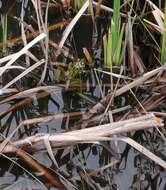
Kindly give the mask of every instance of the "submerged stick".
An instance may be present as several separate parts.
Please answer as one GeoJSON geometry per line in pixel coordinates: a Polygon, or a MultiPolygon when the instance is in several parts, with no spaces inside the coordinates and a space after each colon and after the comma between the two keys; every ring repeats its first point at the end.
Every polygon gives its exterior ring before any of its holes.
{"type": "Polygon", "coordinates": [[[60,190],[67,190],[67,189],[62,183],[59,179],[58,177],[51,173],[51,171],[43,165],[32,158],[28,153],[23,150],[19,149],[17,149],[16,153],[21,159],[22,160],[30,166],[33,170],[42,174],[42,175],[47,181],[48,182],[52,185],[60,190]]]}
{"type": "MultiPolygon", "coordinates": [[[[48,26],[48,31],[52,31],[57,29],[62,28],[66,25],[68,24],[66,23],[68,22],[64,21],[62,22],[48,26]]],[[[9,45],[10,44],[14,44],[20,41],[22,41],[22,36],[18,36],[18,37],[13,38],[10,40],[8,40],[8,47],[9,45]]],[[[26,39],[29,40],[35,37],[40,34],[40,31],[35,31],[31,33],[26,36],[26,39]]],[[[2,48],[3,44],[4,43],[0,43],[0,48],[2,48]]],[[[8,58],[8,60],[12,58],[9,58],[13,56],[12,55],[9,55],[8,58]]],[[[0,62],[1,64],[1,60],[0,58],[0,62]]]]}

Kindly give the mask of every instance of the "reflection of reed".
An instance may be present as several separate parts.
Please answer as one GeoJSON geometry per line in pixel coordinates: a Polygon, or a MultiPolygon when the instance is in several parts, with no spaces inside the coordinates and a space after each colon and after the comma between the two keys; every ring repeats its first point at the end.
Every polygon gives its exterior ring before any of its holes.
{"type": "Polygon", "coordinates": [[[8,15],[12,15],[12,13],[11,13],[16,3],[16,0],[10,1],[12,0],[4,0],[6,1],[2,1],[2,8],[1,6],[0,11],[1,13],[10,16],[8,15]]]}

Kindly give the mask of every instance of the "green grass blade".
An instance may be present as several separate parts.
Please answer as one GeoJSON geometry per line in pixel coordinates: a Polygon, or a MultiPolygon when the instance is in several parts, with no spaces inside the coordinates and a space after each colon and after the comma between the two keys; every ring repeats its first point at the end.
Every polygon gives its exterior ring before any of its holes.
{"type": "Polygon", "coordinates": [[[110,27],[108,33],[107,49],[107,66],[108,68],[112,68],[112,33],[110,27]]]}
{"type": "Polygon", "coordinates": [[[117,65],[119,65],[121,61],[121,54],[122,50],[121,52],[123,39],[124,29],[124,24],[121,29],[120,35],[118,40],[116,49],[113,60],[114,60],[114,64],[117,65]]]}
{"type": "Polygon", "coordinates": [[[111,32],[112,36],[111,34],[112,38],[112,55],[114,55],[116,49],[117,43],[118,38],[116,28],[115,23],[112,19],[111,24],[111,32]]]}
{"type": "Polygon", "coordinates": [[[113,21],[115,25],[114,32],[112,33],[113,37],[112,41],[113,47],[113,52],[115,51],[116,47],[116,43],[117,43],[120,31],[120,0],[114,0],[114,8],[113,17],[113,21]]]}
{"type": "Polygon", "coordinates": [[[114,63],[116,65],[119,64],[120,64],[121,56],[122,43],[124,30],[124,25],[121,30],[120,23],[120,0],[114,0],[114,7],[113,18],[111,21],[111,26],[108,31],[108,38],[104,37],[104,59],[105,67],[109,68],[111,69],[114,63]]]}
{"type": "Polygon", "coordinates": [[[161,55],[161,62],[163,65],[166,61],[166,1],[165,3],[165,8],[164,17],[163,30],[164,28],[163,33],[162,40],[161,55]]]}
{"type": "Polygon", "coordinates": [[[113,19],[115,23],[115,27],[117,31],[119,31],[120,19],[120,0],[114,0],[114,8],[113,19]]]}

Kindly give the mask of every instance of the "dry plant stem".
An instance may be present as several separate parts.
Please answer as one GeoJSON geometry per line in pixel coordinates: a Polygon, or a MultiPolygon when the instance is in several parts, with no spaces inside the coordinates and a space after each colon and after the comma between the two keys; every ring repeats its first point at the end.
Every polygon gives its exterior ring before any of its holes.
{"type": "Polygon", "coordinates": [[[37,172],[42,173],[42,174],[47,181],[48,182],[52,185],[60,190],[67,190],[66,188],[61,182],[58,178],[59,177],[55,177],[55,175],[53,175],[49,169],[44,166],[33,159],[28,153],[23,150],[19,149],[18,150],[17,148],[16,153],[21,159],[22,160],[26,163],[34,170],[37,172]]]}
{"type": "Polygon", "coordinates": [[[48,11],[50,0],[48,0],[47,3],[46,9],[45,12],[45,20],[43,20],[42,11],[41,5],[41,1],[38,1],[38,2],[40,9],[40,16],[42,23],[42,28],[47,35],[46,39],[45,37],[44,47],[44,51],[43,51],[45,55],[45,60],[44,69],[41,75],[41,80],[40,78],[39,84],[42,84],[46,76],[46,74],[48,63],[48,49],[49,45],[48,47],[49,41],[49,33],[47,27],[48,29],[48,11]]]}
{"type": "MultiPolygon", "coordinates": [[[[51,86],[41,86],[33,88],[18,92],[18,90],[14,89],[6,89],[6,94],[7,92],[10,93],[19,92],[15,94],[7,97],[1,100],[0,99],[0,104],[3,104],[12,100],[16,99],[29,97],[33,97],[34,94],[41,91],[45,91],[49,93],[53,93],[51,92],[55,93],[59,91],[64,91],[66,87],[66,85],[60,84],[61,85],[51,86]]],[[[73,90],[71,87],[69,90],[73,90]]],[[[78,86],[74,87],[77,88],[77,87],[78,86]]]]}
{"type": "Polygon", "coordinates": [[[51,93],[52,91],[56,92],[57,91],[61,91],[61,88],[57,86],[39,86],[41,87],[37,87],[22,91],[15,94],[7,97],[1,100],[0,99],[0,104],[3,104],[10,101],[15,99],[29,97],[33,96],[33,94],[38,92],[39,91],[46,91],[51,93]]]}
{"type": "MultiPolygon", "coordinates": [[[[49,3],[49,8],[62,8],[62,5],[60,3],[56,2],[52,3],[49,3]],[[56,4],[55,5],[55,3],[56,3],[56,4]]],[[[42,7],[46,7],[47,5],[47,3],[42,1],[41,0],[41,5],[42,7]]]]}
{"type": "Polygon", "coordinates": [[[9,89],[4,89],[2,92],[0,89],[0,95],[4,94],[17,93],[19,91],[15,88],[7,88],[9,89]]]}
{"type": "MultiPolygon", "coordinates": [[[[0,117],[1,117],[11,112],[12,111],[13,111],[18,108],[31,103],[34,99],[32,98],[27,98],[23,100],[22,100],[6,109],[5,110],[0,112],[0,117]]],[[[38,99],[43,98],[49,95],[51,93],[46,92],[42,92],[38,94],[37,94],[36,98],[38,99]]]]}
{"type": "Polygon", "coordinates": [[[128,24],[127,22],[128,41],[128,47],[127,45],[128,53],[128,60],[131,67],[132,74],[135,75],[136,71],[136,69],[134,63],[134,54],[133,39],[132,27],[131,18],[129,14],[128,24]]]}
{"type": "MultiPolygon", "coordinates": [[[[0,64],[1,64],[10,60],[14,57],[16,53],[12,54],[11,54],[5,57],[1,58],[0,59],[0,64]]],[[[25,53],[28,57],[29,55],[29,59],[30,58],[36,62],[40,61],[29,51],[28,51],[25,53]]]]}
{"type": "Polygon", "coordinates": [[[160,72],[161,72],[165,70],[165,66],[161,67],[160,67],[147,73],[146,73],[142,76],[136,79],[132,82],[117,90],[115,94],[115,97],[120,95],[135,87],[142,85],[144,82],[155,75],[156,75],[160,72]]]}
{"type": "MultiPolygon", "coordinates": [[[[65,89],[65,85],[59,85],[58,87],[56,86],[37,87],[37,88],[27,90],[14,95],[8,97],[0,101],[0,105],[1,104],[5,103],[16,98],[21,98],[28,97],[23,100],[21,100],[17,103],[11,106],[3,111],[0,112],[0,117],[1,117],[20,107],[21,107],[30,103],[34,100],[34,96],[29,93],[34,93],[38,91],[43,91],[45,92],[40,92],[35,96],[37,100],[38,99],[43,98],[49,95],[50,95],[51,91],[52,93],[56,93],[56,90],[61,91],[61,90],[63,91],[67,90],[65,89]]],[[[75,91],[79,88],[75,89],[71,88],[69,90],[75,91]]],[[[15,92],[15,90],[11,90],[11,92],[15,92]]]]}
{"type": "Polygon", "coordinates": [[[3,67],[0,71],[0,76],[2,76],[2,75],[8,68],[9,67],[21,56],[27,52],[30,48],[40,41],[46,37],[46,34],[42,33],[30,42],[23,48],[18,52],[16,53],[14,57],[12,57],[10,61],[4,66],[3,67]]]}
{"type": "MultiPolygon", "coordinates": [[[[21,32],[22,40],[25,47],[27,45],[27,41],[25,32],[24,17],[24,1],[22,1],[21,10],[21,32]]],[[[30,64],[30,60],[28,56],[26,54],[25,58],[27,67],[28,66],[29,68],[30,64]]]]}
{"type": "Polygon", "coordinates": [[[17,131],[19,128],[25,125],[29,125],[41,123],[45,123],[51,121],[51,120],[55,120],[71,117],[76,117],[81,115],[81,112],[73,112],[71,113],[58,114],[44,117],[43,117],[31,119],[28,119],[21,122],[17,127],[0,145],[0,152],[2,152],[4,148],[8,143],[13,136],[17,131]]]}
{"type": "MultiPolygon", "coordinates": [[[[61,23],[54,24],[50,26],[48,26],[48,31],[52,31],[58,29],[59,28],[63,28],[66,24],[67,26],[67,22],[59,22],[61,23]]],[[[8,41],[8,47],[9,45],[10,44],[14,44],[20,41],[22,41],[22,36],[21,36],[14,38],[8,41]]],[[[41,33],[38,31],[34,31],[36,32],[31,33],[25,37],[27,38],[25,39],[29,40],[35,37],[41,33]]],[[[4,47],[3,46],[3,45],[4,44],[0,43],[0,48],[4,47]]]]}
{"type": "Polygon", "coordinates": [[[95,15],[98,16],[100,15],[101,8],[102,2],[104,0],[98,0],[97,4],[96,5],[96,11],[95,15]]]}
{"type": "MultiPolygon", "coordinates": [[[[108,12],[113,13],[115,11],[113,9],[104,5],[100,5],[101,9],[102,9],[108,12]]],[[[120,16],[126,18],[127,18],[127,15],[123,13],[120,13],[120,16]]],[[[93,5],[98,6],[98,3],[94,1],[93,0],[93,5]]]]}
{"type": "Polygon", "coordinates": [[[135,148],[135,149],[139,151],[143,154],[145,155],[159,165],[165,169],[166,169],[166,163],[165,161],[161,159],[157,156],[144,147],[142,146],[138,143],[132,139],[131,138],[123,137],[119,137],[121,138],[117,138],[117,140],[128,143],[130,145],[135,148]]]}
{"type": "Polygon", "coordinates": [[[93,127],[96,129],[94,130],[92,126],[92,128],[81,129],[78,133],[78,130],[66,133],[67,134],[74,134],[79,136],[79,133],[80,132],[81,132],[81,136],[84,135],[92,135],[91,132],[94,132],[95,135],[103,136],[107,136],[115,134],[119,134],[127,132],[129,132],[142,129],[145,127],[145,128],[157,126],[162,127],[163,125],[162,121],[161,119],[156,117],[152,114],[147,114],[147,115],[134,118],[126,120],[115,122],[103,125],[100,125],[96,127],[93,127]]]}
{"type": "Polygon", "coordinates": [[[50,144],[51,148],[55,148],[67,146],[72,146],[79,143],[95,143],[99,144],[98,140],[99,141],[111,141],[109,140],[118,141],[122,141],[127,143],[148,157],[164,168],[166,169],[166,162],[155,155],[145,148],[141,146],[141,145],[129,138],[122,137],[114,138],[110,138],[110,136],[112,136],[116,134],[124,133],[137,130],[153,127],[160,127],[164,126],[163,121],[159,118],[156,117],[152,114],[147,114],[147,115],[123,121],[116,122],[109,124],[95,127],[86,129],[83,129],[75,131],[49,135],[51,134],[38,134],[34,136],[29,137],[25,139],[16,141],[15,142],[3,145],[3,143],[2,142],[0,149],[2,146],[2,153],[17,153],[18,149],[21,148],[31,153],[38,151],[43,151],[47,149],[46,145],[45,147],[45,142],[47,139],[50,144]]]}
{"type": "MultiPolygon", "coordinates": [[[[146,100],[141,102],[141,103],[146,111],[149,111],[158,107],[158,105],[164,101],[166,96],[165,94],[161,95],[157,95],[155,97],[155,95],[150,97],[146,100]]],[[[137,109],[140,110],[140,108],[137,109]]]]}
{"type": "MultiPolygon", "coordinates": [[[[42,29],[44,33],[47,34],[45,28],[43,20],[43,17],[41,15],[41,11],[40,2],[37,0],[36,1],[32,0],[31,1],[34,7],[36,14],[37,23],[39,31],[40,34],[42,31],[42,29]]],[[[44,42],[41,42],[41,48],[45,56],[45,51],[44,42]]]]}
{"type": "Polygon", "coordinates": [[[166,113],[160,112],[150,112],[156,115],[157,116],[166,118],[166,113]]]}
{"type": "MultiPolygon", "coordinates": [[[[104,116],[105,116],[109,109],[110,105],[111,105],[113,100],[114,100],[115,94],[117,90],[120,80],[120,79],[119,77],[116,83],[115,87],[112,93],[108,103],[104,112],[104,116]]],[[[120,75],[123,73],[123,69],[121,66],[120,75]]],[[[114,88],[112,87],[111,87],[112,89],[114,88]]],[[[112,78],[111,79],[112,81],[112,78]]],[[[112,84],[113,84],[113,83],[112,82],[112,84]]]]}
{"type": "Polygon", "coordinates": [[[68,112],[70,113],[66,113],[53,115],[42,117],[31,119],[25,120],[21,122],[21,125],[30,125],[40,123],[44,123],[48,122],[52,120],[56,120],[65,118],[70,117],[77,117],[81,115],[81,112],[68,112]]]}
{"type": "MultiPolygon", "coordinates": [[[[63,34],[62,38],[59,44],[60,49],[61,48],[63,47],[65,42],[69,35],[72,30],[77,22],[86,10],[88,8],[89,4],[89,0],[86,0],[86,1],[83,5],[81,9],[80,9],[76,15],[72,20],[65,30],[63,34]]],[[[59,53],[58,51],[57,53],[59,53]]]]}
{"type": "Polygon", "coordinates": [[[6,89],[11,86],[11,85],[15,83],[26,75],[30,72],[32,71],[41,65],[46,61],[44,60],[40,60],[40,61],[34,64],[28,68],[26,70],[16,77],[11,81],[4,86],[1,90],[2,91],[6,89]]]}
{"type": "MultiPolygon", "coordinates": [[[[11,60],[9,59],[13,59],[11,58],[16,54],[11,54],[2,58],[0,58],[0,64],[4,63],[5,62],[11,60]]],[[[0,48],[2,48],[1,46],[0,48]]],[[[1,45],[1,44],[0,43],[0,45],[1,45]]]]}
{"type": "MultiPolygon", "coordinates": [[[[15,104],[0,112],[0,117],[1,117],[20,107],[24,106],[32,102],[33,102],[34,98],[34,96],[30,95],[29,94],[29,93],[33,93],[38,91],[42,91],[44,92],[40,92],[35,96],[37,100],[41,98],[43,98],[47,96],[52,92],[56,93],[55,89],[56,90],[65,90],[65,86],[61,85],[60,86],[59,88],[55,86],[53,87],[54,86],[44,87],[39,87],[32,89],[27,90],[19,93],[15,95],[11,96],[8,97],[3,100],[0,101],[0,104],[6,103],[8,101],[12,100],[16,98],[23,98],[27,96],[28,97],[24,99],[19,101],[19,102],[15,104]]],[[[12,90],[11,92],[13,92],[12,90]]]]}
{"type": "Polygon", "coordinates": [[[113,167],[114,166],[119,163],[119,160],[115,160],[110,163],[102,167],[88,173],[88,176],[96,176],[99,172],[103,172],[103,171],[113,167]]]}
{"type": "Polygon", "coordinates": [[[153,9],[158,11],[159,15],[164,18],[164,14],[154,3],[150,0],[146,0],[153,9]]]}
{"type": "Polygon", "coordinates": [[[89,64],[92,64],[93,62],[93,60],[88,50],[86,49],[88,48],[83,48],[83,52],[89,64]]]}
{"type": "MultiPolygon", "coordinates": [[[[34,136],[28,137],[24,139],[13,142],[8,143],[9,141],[4,140],[7,142],[7,144],[2,143],[1,146],[2,153],[13,153],[15,152],[15,148],[22,148],[29,152],[33,152],[46,150],[45,144],[44,143],[44,139],[48,139],[52,148],[56,148],[61,147],[73,145],[79,143],[99,141],[104,141],[109,139],[108,137],[115,134],[120,134],[133,131],[140,130],[152,127],[162,127],[163,123],[161,119],[156,117],[152,114],[147,114],[147,115],[122,121],[111,123],[104,125],[102,125],[95,127],[83,129],[69,132],[52,134],[53,135],[47,134],[38,134],[34,136]]],[[[11,140],[11,138],[7,140],[11,140]]]]}
{"type": "MultiPolygon", "coordinates": [[[[114,92],[114,97],[120,96],[121,95],[126,92],[135,87],[137,87],[141,85],[147,80],[155,75],[156,75],[160,72],[164,71],[165,67],[166,66],[161,66],[163,67],[160,67],[156,69],[146,73],[142,76],[138,78],[126,85],[116,90],[115,94],[114,92]]],[[[101,101],[94,106],[87,112],[85,113],[80,121],[80,122],[86,120],[90,119],[92,116],[96,114],[104,111],[105,110],[105,106],[107,106],[110,101],[110,99],[112,96],[112,94],[108,94],[108,95],[102,98],[101,101]]]]}
{"type": "Polygon", "coordinates": [[[136,50],[134,50],[133,53],[135,65],[136,65],[138,69],[141,74],[145,72],[145,67],[141,58],[136,50]]]}
{"type": "Polygon", "coordinates": [[[62,48],[59,47],[57,43],[56,43],[50,39],[49,40],[49,45],[50,45],[54,48],[60,52],[64,54],[64,56],[68,57],[69,58],[74,61],[74,56],[70,54],[62,48]]]}
{"type": "MultiPolygon", "coordinates": [[[[155,11],[152,11],[154,17],[162,33],[164,32],[163,24],[164,24],[163,20],[161,19],[163,19],[159,14],[158,10],[153,10],[155,11]]],[[[163,15],[164,15],[164,14],[163,13],[163,15]]]]}
{"type": "Polygon", "coordinates": [[[160,27],[152,22],[149,21],[145,19],[142,20],[144,21],[146,26],[151,30],[154,32],[161,34],[163,33],[163,32],[160,27]]]}
{"type": "Polygon", "coordinates": [[[94,70],[99,72],[102,73],[106,74],[113,77],[123,79],[130,80],[134,80],[132,78],[121,74],[114,73],[109,71],[105,71],[98,69],[94,68],[94,70]]]}

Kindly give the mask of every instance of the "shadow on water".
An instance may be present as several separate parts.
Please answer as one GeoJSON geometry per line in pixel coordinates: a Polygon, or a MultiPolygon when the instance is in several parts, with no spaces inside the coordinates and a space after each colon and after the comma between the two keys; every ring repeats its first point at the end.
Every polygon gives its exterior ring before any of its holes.
{"type": "MultiPolygon", "coordinates": [[[[130,190],[144,190],[148,189],[157,190],[162,190],[166,189],[166,172],[163,170],[153,162],[142,155],[129,146],[123,143],[119,143],[119,151],[112,142],[105,145],[113,148],[113,154],[104,148],[103,144],[95,144],[81,144],[76,146],[53,150],[57,162],[59,167],[58,172],[65,177],[67,181],[71,181],[73,185],[77,189],[104,189],[112,190],[117,189],[130,190]],[[121,154],[121,158],[118,164],[109,167],[109,164],[113,162],[117,159],[117,152],[121,154]],[[97,170],[97,168],[101,168],[107,164],[109,168],[97,170]]],[[[60,90],[49,94],[39,99],[34,95],[33,100],[24,105],[19,107],[13,111],[5,114],[1,116],[1,120],[0,133],[4,136],[8,136],[20,122],[26,119],[55,114],[74,112],[83,112],[99,101],[100,96],[99,87],[98,85],[94,86],[88,90],[80,90],[81,93],[90,99],[85,99],[79,95],[79,89],[77,93],[70,91],[64,92],[60,90]]],[[[31,168],[16,156],[8,157],[0,156],[0,189],[25,189],[45,189],[36,179],[36,178],[42,181],[48,189],[57,189],[52,187],[44,181],[43,181],[41,173],[34,172],[31,168]],[[29,175],[26,171],[30,171],[33,175],[33,177],[29,175]],[[14,164],[16,161],[18,165],[14,164]]],[[[13,139],[21,139],[39,133],[50,133],[61,132],[72,128],[76,122],[80,119],[81,115],[73,118],[68,117],[63,119],[54,120],[44,124],[26,125],[19,129],[13,139]]],[[[87,49],[91,49],[93,43],[92,20],[88,17],[83,17],[76,26],[73,33],[74,37],[68,45],[74,47],[76,54],[79,58],[83,58],[82,48],[87,46],[87,49]]],[[[132,138],[158,155],[166,161],[166,151],[164,143],[156,133],[145,132],[141,131],[134,134],[132,138]]],[[[33,157],[45,166],[55,172],[57,169],[49,156],[46,152],[35,153],[33,157]]],[[[96,45],[101,43],[100,36],[99,36],[93,50],[95,53],[95,48],[99,49],[96,55],[96,66],[102,63],[102,56],[100,50],[101,47],[96,45]]],[[[0,105],[0,114],[5,110],[21,101],[20,99],[16,99],[4,104],[0,105]]],[[[18,36],[20,34],[17,25],[13,24],[13,19],[8,21],[10,31],[16,31],[16,33],[12,32],[12,37],[18,36]]],[[[125,106],[132,99],[128,96],[117,99],[117,107],[122,105],[125,106]]],[[[34,74],[30,80],[25,79],[25,84],[34,86],[37,80],[34,74]],[[34,84],[31,83],[33,77],[34,84]]],[[[6,4],[1,11],[4,12],[8,10],[6,4]]],[[[20,7],[19,3],[15,1],[14,7],[20,7]]],[[[53,82],[48,80],[49,84],[60,85],[53,82]]],[[[92,75],[91,78],[85,80],[92,82],[92,75]]],[[[105,15],[104,14],[100,24],[104,25],[102,21],[105,15]]],[[[104,28],[99,32],[101,33],[105,30],[104,28]]],[[[50,18],[55,15],[50,14],[50,18]]],[[[66,181],[61,179],[64,183],[66,181]]],[[[58,36],[60,34],[54,34],[58,36]]],[[[17,85],[20,86],[19,82],[17,85]]]]}

